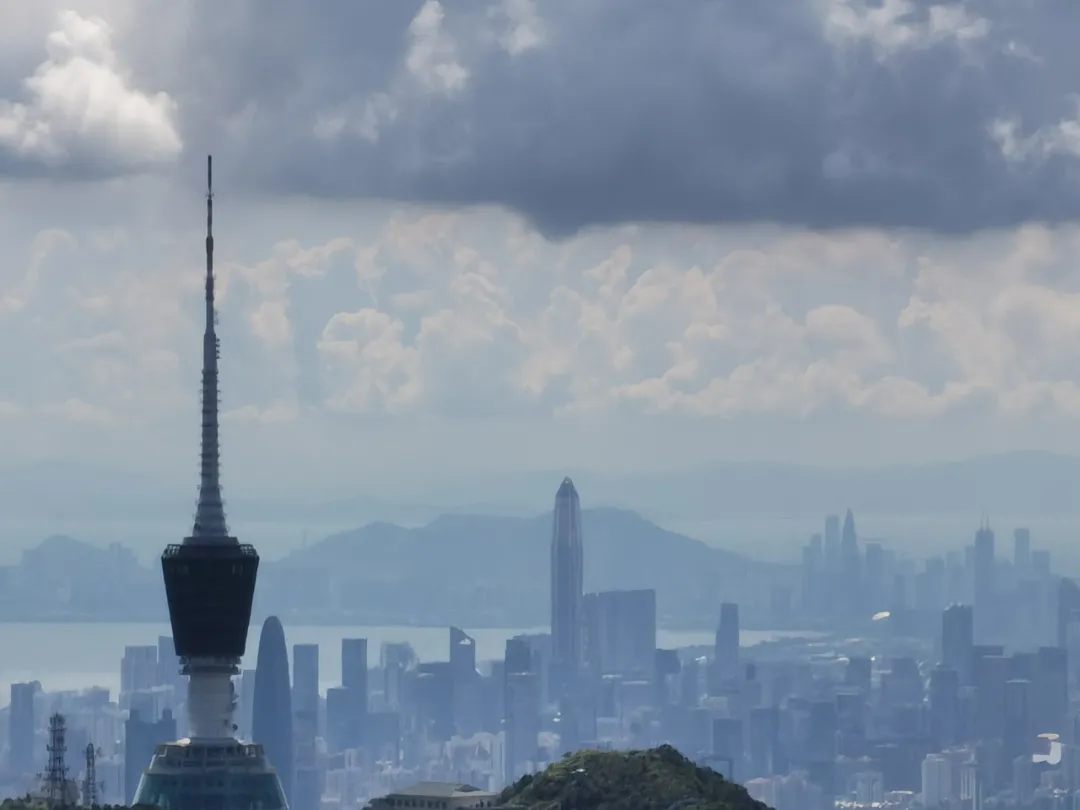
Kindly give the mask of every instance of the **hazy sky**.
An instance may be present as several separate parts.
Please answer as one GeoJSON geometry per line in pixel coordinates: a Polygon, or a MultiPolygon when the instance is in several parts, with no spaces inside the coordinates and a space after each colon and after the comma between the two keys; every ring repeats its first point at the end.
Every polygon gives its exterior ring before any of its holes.
{"type": "Polygon", "coordinates": [[[1024,448],[1080,451],[1080,230],[1070,224],[1080,216],[1080,6],[1070,0],[816,0],[632,2],[625,0],[67,0],[0,5],[0,416],[4,466],[44,458],[108,464],[195,481],[205,153],[215,153],[226,484],[235,492],[275,487],[403,490],[432,476],[571,467],[622,471],[743,459],[876,463],[1024,448]]]}

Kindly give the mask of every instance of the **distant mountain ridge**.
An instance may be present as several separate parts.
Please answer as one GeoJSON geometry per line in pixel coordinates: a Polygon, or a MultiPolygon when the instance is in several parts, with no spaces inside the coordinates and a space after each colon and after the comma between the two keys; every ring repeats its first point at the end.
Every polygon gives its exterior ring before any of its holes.
{"type": "MultiPolygon", "coordinates": [[[[523,518],[482,515],[443,515],[420,529],[379,522],[334,535],[276,561],[263,561],[256,594],[256,616],[274,613],[291,623],[379,625],[404,624],[524,627],[548,624],[551,515],[523,518]]],[[[759,562],[658,527],[633,512],[610,508],[583,510],[586,589],[593,590],[655,588],[660,622],[668,627],[713,628],[722,601],[739,602],[750,625],[769,608],[770,588],[795,584],[796,568],[759,562]]],[[[164,592],[157,567],[139,565],[129,550],[116,546],[106,550],[68,538],[51,538],[25,552],[19,564],[0,571],[0,619],[31,619],[165,620],[164,592]]]]}
{"type": "MultiPolygon", "coordinates": [[[[374,523],[357,530],[337,534],[264,567],[275,592],[303,582],[315,592],[334,594],[332,608],[349,616],[371,611],[372,605],[387,606],[399,604],[403,593],[419,615],[464,615],[511,625],[545,624],[548,620],[551,516],[547,514],[531,518],[461,514],[441,516],[424,527],[410,529],[387,523],[374,523]]],[[[611,508],[583,509],[586,590],[655,588],[658,593],[658,609],[662,621],[673,625],[712,627],[722,601],[740,601],[750,614],[765,607],[772,586],[793,584],[794,568],[759,562],[661,528],[632,512],[611,508]]]]}

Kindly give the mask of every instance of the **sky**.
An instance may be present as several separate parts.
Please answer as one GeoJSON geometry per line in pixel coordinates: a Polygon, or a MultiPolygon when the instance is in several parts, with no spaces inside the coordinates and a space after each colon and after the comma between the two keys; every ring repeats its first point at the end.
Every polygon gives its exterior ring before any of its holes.
{"type": "Polygon", "coordinates": [[[232,492],[409,492],[435,479],[540,470],[657,471],[742,460],[875,465],[1024,449],[1080,452],[1080,274],[1080,53],[1073,42],[1080,9],[1072,0],[680,0],[676,4],[607,0],[309,0],[41,0],[0,5],[0,364],[0,466],[11,469],[45,460],[193,482],[196,471],[206,153],[213,153],[225,484],[232,492]]]}

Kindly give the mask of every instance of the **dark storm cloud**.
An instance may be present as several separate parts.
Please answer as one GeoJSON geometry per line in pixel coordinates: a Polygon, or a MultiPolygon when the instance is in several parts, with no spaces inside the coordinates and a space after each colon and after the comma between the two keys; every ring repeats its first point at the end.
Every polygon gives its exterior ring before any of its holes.
{"type": "MultiPolygon", "coordinates": [[[[963,232],[1033,220],[1064,221],[1080,216],[1080,138],[1060,126],[1079,115],[1072,94],[1080,88],[1080,61],[1073,34],[1080,29],[1080,7],[1064,0],[1008,0],[965,3],[891,0],[671,0],[545,0],[532,4],[540,22],[527,19],[528,2],[446,1],[437,31],[417,0],[386,2],[190,0],[189,32],[176,56],[184,70],[157,68],[179,105],[187,161],[212,147],[220,155],[224,179],[269,192],[462,204],[493,203],[516,209],[549,234],[566,234],[590,225],[629,221],[731,222],[764,221],[820,227],[875,225],[963,232]]],[[[153,74],[153,54],[142,52],[139,67],[153,74]]]]}

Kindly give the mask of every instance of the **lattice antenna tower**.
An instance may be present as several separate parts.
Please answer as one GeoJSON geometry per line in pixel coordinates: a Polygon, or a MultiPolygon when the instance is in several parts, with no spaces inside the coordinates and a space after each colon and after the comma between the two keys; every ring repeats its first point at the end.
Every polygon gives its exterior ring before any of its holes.
{"type": "Polygon", "coordinates": [[[104,783],[97,780],[96,769],[96,759],[99,752],[92,743],[88,743],[85,750],[85,772],[82,787],[82,805],[91,808],[101,804],[101,795],[104,791],[104,783]]]}
{"type": "Polygon", "coordinates": [[[44,777],[45,797],[47,804],[51,807],[66,807],[68,803],[68,774],[65,760],[66,750],[66,725],[64,715],[55,712],[50,718],[49,725],[48,762],[44,777]]]}

